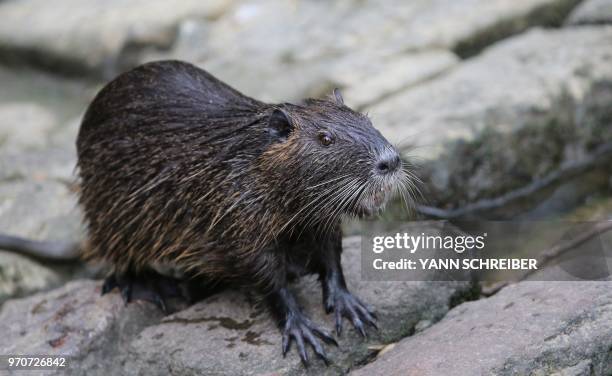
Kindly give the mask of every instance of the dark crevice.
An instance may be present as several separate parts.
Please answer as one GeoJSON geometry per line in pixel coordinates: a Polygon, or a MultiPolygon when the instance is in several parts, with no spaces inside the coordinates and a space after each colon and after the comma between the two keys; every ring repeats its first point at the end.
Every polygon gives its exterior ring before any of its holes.
{"type": "Polygon", "coordinates": [[[457,43],[452,50],[462,59],[466,59],[474,56],[478,54],[487,47],[499,41],[520,33],[532,27],[537,26],[554,28],[562,26],[569,13],[583,0],[564,0],[556,3],[541,6],[535,9],[524,17],[520,16],[513,18],[502,20],[495,24],[457,43]]]}

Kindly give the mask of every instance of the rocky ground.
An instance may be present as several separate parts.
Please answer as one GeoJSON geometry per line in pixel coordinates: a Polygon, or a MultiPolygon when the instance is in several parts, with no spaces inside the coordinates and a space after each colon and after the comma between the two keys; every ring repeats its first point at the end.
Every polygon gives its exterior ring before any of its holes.
{"type": "MultiPolygon", "coordinates": [[[[426,0],[385,2],[346,0],[330,3],[310,1],[181,1],[168,8],[168,1],[7,0],[0,4],[0,232],[40,239],[77,240],[83,236],[75,194],[75,140],[82,112],[106,79],[133,65],[153,59],[176,58],[192,61],[249,95],[268,101],[289,101],[308,96],[328,95],[335,86],[342,89],[347,105],[368,112],[375,125],[417,165],[426,205],[452,211],[558,175],[543,190],[476,213],[478,218],[567,219],[592,220],[609,219],[612,207],[610,169],[612,158],[604,149],[612,140],[612,0],[426,0]]],[[[360,282],[359,240],[346,238],[345,261],[350,285],[379,312],[381,330],[361,341],[351,329],[345,332],[338,349],[329,349],[334,363],[326,369],[317,363],[305,371],[294,354],[280,357],[280,337],[265,313],[245,296],[227,291],[166,317],[148,303],[122,304],[117,292],[99,298],[100,283],[98,271],[75,266],[49,266],[0,250],[0,354],[65,354],[73,357],[72,374],[107,374],[121,366],[124,374],[411,374],[420,375],[461,374],[612,375],[612,290],[608,282],[522,282],[505,288],[491,297],[479,297],[478,286],[467,283],[360,282]]],[[[309,279],[296,287],[307,311],[328,329],[332,319],[322,313],[315,281],[309,279]]]]}

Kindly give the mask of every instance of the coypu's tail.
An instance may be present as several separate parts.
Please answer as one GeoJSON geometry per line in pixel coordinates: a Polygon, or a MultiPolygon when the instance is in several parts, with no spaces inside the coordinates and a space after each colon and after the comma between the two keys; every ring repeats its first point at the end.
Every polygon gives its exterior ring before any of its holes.
{"type": "Polygon", "coordinates": [[[0,234],[0,250],[9,251],[25,255],[40,261],[48,263],[67,263],[79,261],[80,248],[80,244],[76,243],[56,241],[37,241],[8,235],[0,234]]]}

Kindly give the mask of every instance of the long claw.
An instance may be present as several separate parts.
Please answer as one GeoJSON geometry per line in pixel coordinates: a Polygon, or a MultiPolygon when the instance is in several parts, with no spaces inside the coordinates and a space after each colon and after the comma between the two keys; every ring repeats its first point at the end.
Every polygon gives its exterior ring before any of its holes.
{"type": "Polygon", "coordinates": [[[282,353],[283,357],[285,357],[289,350],[291,346],[291,340],[290,336],[285,333],[283,333],[282,340],[282,353]]]}
{"type": "Polygon", "coordinates": [[[339,347],[339,345],[337,341],[328,333],[320,329],[316,328],[312,330],[318,337],[328,344],[331,344],[337,346],[335,347],[339,347]]]}
{"type": "Polygon", "coordinates": [[[131,302],[132,298],[132,289],[130,284],[128,284],[121,288],[121,294],[124,301],[126,305],[131,302]]]}
{"type": "Polygon", "coordinates": [[[296,343],[301,360],[305,367],[308,367],[308,355],[305,346],[304,341],[301,334],[297,333],[293,335],[293,337],[296,341],[296,343]]]}
{"type": "Polygon", "coordinates": [[[104,295],[108,293],[118,286],[116,279],[114,275],[115,274],[112,274],[106,278],[102,286],[101,291],[101,295],[104,295]]]}
{"type": "Polygon", "coordinates": [[[339,336],[341,336],[342,330],[342,315],[340,311],[341,310],[336,310],[335,315],[335,324],[336,334],[339,336]]]}
{"type": "Polygon", "coordinates": [[[308,331],[305,331],[304,334],[306,338],[313,348],[316,355],[324,361],[326,365],[329,365],[329,360],[322,346],[321,345],[314,336],[312,332],[308,331]]]}
{"type": "Polygon", "coordinates": [[[376,322],[375,324],[376,319],[367,308],[363,305],[357,305],[357,310],[360,315],[362,320],[367,324],[371,326],[376,329],[378,329],[376,322]]]}

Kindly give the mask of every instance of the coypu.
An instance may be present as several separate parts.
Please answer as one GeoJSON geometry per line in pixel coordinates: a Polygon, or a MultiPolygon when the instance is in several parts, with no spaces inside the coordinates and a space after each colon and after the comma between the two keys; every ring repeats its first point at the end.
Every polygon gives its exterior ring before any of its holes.
{"type": "Polygon", "coordinates": [[[340,334],[345,316],[364,337],[366,324],[376,327],[374,312],[347,290],[341,264],[341,219],[343,215],[366,216],[378,213],[393,194],[404,190],[408,174],[398,152],[372,125],[367,117],[348,108],[337,90],[328,99],[308,99],[299,104],[267,104],[245,96],[194,65],[178,61],[161,61],[144,64],[118,76],[99,92],[85,113],[77,139],[78,165],[81,186],[80,199],[88,228],[88,237],[83,251],[85,259],[102,261],[112,266],[112,272],[104,282],[102,294],[118,287],[127,304],[131,299],[146,299],[162,305],[175,281],[153,271],[151,265],[171,265],[194,277],[202,277],[212,284],[221,283],[252,290],[266,303],[281,328],[283,356],[295,340],[302,361],[307,366],[308,358],[305,342],[327,363],[327,356],[317,337],[329,344],[337,344],[332,336],[316,326],[305,316],[292,292],[287,288],[289,281],[308,273],[318,274],[322,287],[324,308],[329,313],[334,311],[336,332],[340,334]]]}

